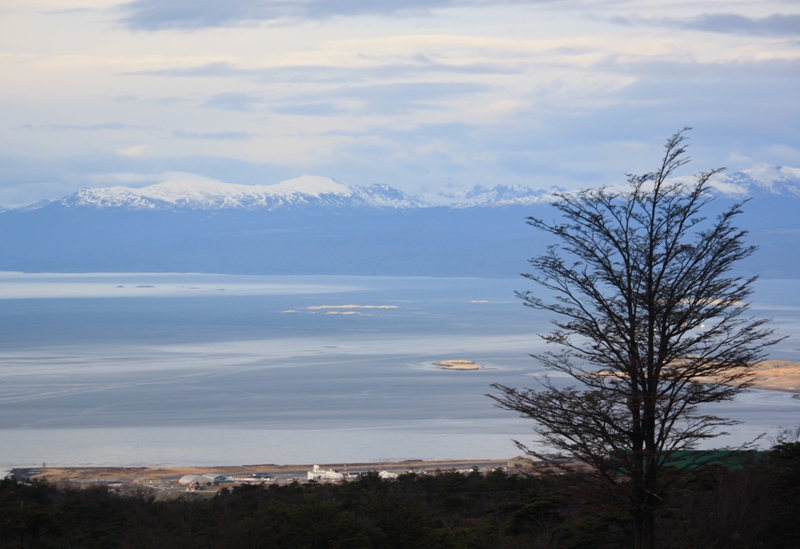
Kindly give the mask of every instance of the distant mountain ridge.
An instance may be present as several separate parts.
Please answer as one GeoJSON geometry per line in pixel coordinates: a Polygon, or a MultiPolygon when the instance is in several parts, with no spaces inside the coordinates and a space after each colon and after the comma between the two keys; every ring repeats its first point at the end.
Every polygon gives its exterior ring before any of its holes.
{"type": "MultiPolygon", "coordinates": [[[[83,189],[71,195],[52,201],[44,201],[21,208],[28,210],[54,205],[70,208],[86,207],[99,209],[118,208],[133,210],[214,210],[243,209],[248,210],[319,207],[334,208],[367,208],[396,210],[435,207],[467,208],[484,207],[527,206],[552,202],[557,193],[569,192],[558,188],[534,189],[517,185],[476,186],[470,189],[445,189],[415,197],[384,184],[376,184],[365,187],[351,185],[323,176],[304,175],[273,185],[251,185],[233,184],[195,176],[184,178],[177,177],[144,187],[115,186],[83,189]]],[[[711,184],[721,195],[737,197],[760,193],[800,197],[800,169],[782,166],[759,165],[751,169],[730,173],[723,172],[714,177],[711,184]]],[[[685,181],[690,181],[692,176],[684,176],[685,181]]]]}
{"type": "Polygon", "coordinates": [[[765,164],[761,164],[753,168],[729,174],[720,174],[719,179],[739,188],[743,194],[751,193],[756,189],[773,194],[800,197],[800,168],[795,168],[784,166],[773,166],[765,164]]]}
{"type": "Polygon", "coordinates": [[[446,206],[456,208],[485,207],[528,205],[551,202],[555,198],[555,194],[565,190],[556,188],[544,189],[533,189],[517,185],[505,185],[501,184],[490,188],[482,185],[478,185],[470,189],[444,189],[434,193],[424,194],[417,199],[423,204],[429,206],[446,206]]]}
{"type": "MultiPolygon", "coordinates": [[[[550,205],[558,189],[540,190],[508,185],[460,190],[449,189],[415,198],[386,185],[352,186],[326,177],[304,176],[274,185],[234,185],[188,175],[144,187],[120,186],[82,190],[64,198],[0,212],[0,271],[53,272],[183,272],[245,274],[345,274],[349,275],[513,277],[530,268],[526,260],[543,252],[553,239],[525,224],[528,216],[551,219],[558,214],[550,205]]],[[[709,218],[744,198],[751,198],[737,223],[749,232],[748,241],[760,249],[740,266],[740,273],[777,278],[796,278],[800,270],[800,169],[759,165],[751,170],[715,176],[713,183],[719,194],[705,213],[709,218]]]]}
{"type": "Polygon", "coordinates": [[[322,176],[303,175],[274,185],[241,185],[200,178],[186,180],[174,179],[140,188],[119,186],[82,189],[74,194],[52,201],[44,201],[24,208],[35,209],[51,205],[60,205],[65,207],[120,208],[135,210],[220,210],[224,209],[269,210],[312,207],[345,208],[406,209],[445,206],[458,208],[469,207],[523,205],[552,200],[554,190],[536,190],[520,186],[498,185],[492,188],[477,186],[472,189],[412,197],[401,191],[384,184],[376,184],[365,187],[355,186],[322,176]]]}
{"type": "Polygon", "coordinates": [[[209,210],[238,208],[272,210],[289,206],[302,207],[314,205],[383,208],[395,209],[416,207],[416,202],[405,194],[386,185],[373,185],[365,188],[351,186],[326,177],[304,175],[275,185],[245,185],[225,183],[208,179],[171,180],[141,188],[118,186],[103,188],[88,188],[53,202],[69,207],[124,208],[135,210],[171,210],[176,209],[209,210]]]}

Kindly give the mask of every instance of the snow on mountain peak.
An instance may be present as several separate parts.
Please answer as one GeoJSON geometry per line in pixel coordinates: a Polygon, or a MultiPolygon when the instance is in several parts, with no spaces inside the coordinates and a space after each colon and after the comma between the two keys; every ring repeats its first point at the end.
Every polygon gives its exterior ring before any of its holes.
{"type": "MultiPolygon", "coordinates": [[[[491,188],[479,185],[469,189],[452,184],[415,198],[382,183],[365,187],[353,186],[327,177],[304,175],[272,185],[248,185],[228,183],[191,173],[171,172],[147,177],[160,182],[141,187],[116,186],[99,188],[87,188],[55,202],[67,207],[122,208],[137,210],[176,210],[261,209],[272,210],[288,207],[371,208],[396,209],[439,206],[455,208],[525,206],[551,202],[562,188],[536,189],[515,185],[497,185],[491,188]]],[[[708,184],[723,195],[743,197],[755,192],[800,197],[800,169],[762,164],[747,170],[716,174],[708,184]]],[[[34,210],[46,206],[49,202],[27,207],[34,210]]],[[[694,179],[688,175],[679,178],[690,184],[694,179]]]]}
{"type": "Polygon", "coordinates": [[[156,210],[183,208],[201,210],[232,208],[257,209],[261,208],[272,209],[288,206],[304,206],[308,205],[395,208],[415,207],[417,203],[401,192],[385,186],[373,186],[365,188],[354,187],[326,177],[305,175],[273,185],[251,185],[233,184],[190,174],[168,174],[171,178],[162,182],[139,188],[120,186],[84,189],[58,202],[68,206],[89,206],[99,208],[122,207],[143,210],[147,209],[156,210]]]}
{"type": "Polygon", "coordinates": [[[327,177],[308,175],[301,175],[301,176],[281,182],[276,185],[269,187],[275,190],[286,191],[290,193],[298,193],[318,197],[322,195],[330,194],[342,196],[353,196],[353,189],[348,185],[327,177]]]}
{"type": "Polygon", "coordinates": [[[730,173],[722,173],[714,176],[710,182],[711,186],[724,194],[733,195],[748,195],[757,190],[761,190],[770,194],[800,196],[800,169],[784,166],[774,166],[766,164],[761,164],[752,168],[730,173]]]}
{"type": "Polygon", "coordinates": [[[501,185],[490,188],[481,185],[477,185],[470,189],[461,188],[450,186],[433,193],[424,195],[424,199],[431,204],[462,208],[469,207],[523,205],[529,205],[552,200],[553,194],[559,189],[533,189],[517,185],[501,185]]]}
{"type": "Polygon", "coordinates": [[[773,166],[765,164],[761,164],[749,169],[741,172],[758,186],[772,193],[779,194],[786,192],[800,197],[800,169],[784,166],[773,166]]]}

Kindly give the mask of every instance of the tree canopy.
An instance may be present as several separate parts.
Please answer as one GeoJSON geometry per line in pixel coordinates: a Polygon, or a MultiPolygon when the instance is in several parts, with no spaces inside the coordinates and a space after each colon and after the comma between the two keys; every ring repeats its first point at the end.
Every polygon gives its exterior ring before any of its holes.
{"type": "MultiPolygon", "coordinates": [[[[751,255],[756,249],[745,242],[747,232],[733,225],[744,203],[737,203],[710,219],[705,214],[714,198],[708,183],[720,170],[701,172],[690,184],[674,172],[687,163],[685,129],[668,138],[659,169],[643,175],[628,175],[628,185],[622,190],[603,188],[560,194],[554,205],[561,219],[552,223],[529,217],[528,224],[557,238],[544,255],[531,259],[532,273],[522,275],[538,285],[539,291],[517,292],[527,306],[555,314],[553,331],[541,337],[558,349],[534,356],[550,371],[566,374],[577,384],[563,388],[546,377],[538,390],[494,385],[499,394],[490,395],[499,406],[534,420],[539,443],[592,466],[597,476],[617,493],[623,493],[634,517],[637,547],[653,547],[653,510],[661,503],[668,483],[663,473],[672,452],[695,448],[700,441],[720,435],[720,428],[734,423],[710,413],[706,405],[731,399],[751,382],[750,366],[763,358],[764,349],[775,342],[764,321],[750,316],[747,302],[755,279],[738,277],[732,272],[737,262],[751,255]]],[[[545,457],[520,444],[528,452],[545,457]]]]}

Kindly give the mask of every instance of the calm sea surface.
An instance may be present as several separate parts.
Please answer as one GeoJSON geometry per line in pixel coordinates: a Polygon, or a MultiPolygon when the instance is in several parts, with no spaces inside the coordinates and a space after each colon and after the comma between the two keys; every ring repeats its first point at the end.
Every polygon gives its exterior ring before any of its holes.
{"type": "MultiPolygon", "coordinates": [[[[543,350],[537,334],[549,330],[548,316],[524,307],[512,292],[529,288],[524,280],[389,277],[251,276],[160,274],[32,275],[0,272],[0,469],[25,465],[135,465],[345,462],[411,459],[502,458],[518,454],[511,440],[531,441],[529,423],[493,406],[485,395],[491,383],[533,387],[542,370],[527,354],[543,350]],[[486,367],[480,371],[442,371],[432,363],[447,359],[470,359],[486,367]]],[[[745,422],[718,443],[737,443],[783,426],[800,425],[800,401],[787,393],[749,391],[734,402],[715,406],[716,413],[745,422]]],[[[771,358],[800,360],[800,281],[759,281],[752,313],[774,319],[774,327],[789,338],[774,349],[771,358]]]]}

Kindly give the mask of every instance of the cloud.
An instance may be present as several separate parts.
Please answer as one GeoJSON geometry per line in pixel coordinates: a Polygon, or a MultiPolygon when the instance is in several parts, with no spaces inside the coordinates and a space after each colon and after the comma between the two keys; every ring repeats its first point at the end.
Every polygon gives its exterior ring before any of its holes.
{"type": "Polygon", "coordinates": [[[215,62],[189,67],[173,68],[151,71],[144,71],[125,73],[128,75],[141,75],[156,76],[179,77],[218,77],[250,75],[253,71],[235,68],[232,64],[225,62],[215,62]]]}
{"type": "Polygon", "coordinates": [[[133,130],[150,129],[144,126],[132,125],[120,122],[109,122],[107,123],[85,125],[61,124],[32,125],[28,124],[16,128],[18,129],[53,132],[72,131],[87,131],[91,132],[102,131],[114,131],[133,130]]]}
{"type": "Polygon", "coordinates": [[[139,157],[144,156],[151,152],[151,148],[146,144],[137,144],[139,145],[134,145],[120,148],[116,151],[121,155],[129,157],[139,157]]]}
{"type": "Polygon", "coordinates": [[[762,18],[751,18],[733,13],[717,13],[715,14],[704,14],[690,19],[662,18],[633,18],[625,17],[611,18],[614,22],[627,25],[642,25],[677,28],[729,34],[780,37],[786,36],[795,37],[800,37],[800,15],[775,14],[762,18]]]}
{"type": "Polygon", "coordinates": [[[308,116],[333,116],[342,114],[345,110],[334,104],[323,102],[318,102],[314,103],[303,103],[279,106],[272,110],[278,114],[308,116]]]}
{"type": "Polygon", "coordinates": [[[135,0],[121,6],[123,24],[131,30],[143,30],[154,31],[170,29],[196,29],[210,27],[231,26],[249,21],[274,19],[279,17],[281,11],[275,3],[256,0],[229,0],[222,2],[215,0],[135,0]]]}
{"type": "Polygon", "coordinates": [[[800,59],[766,59],[754,61],[719,61],[715,62],[675,61],[657,61],[645,58],[641,59],[624,60],[617,58],[611,58],[595,66],[599,69],[633,75],[643,79],[661,78],[667,80],[741,80],[746,81],[780,79],[796,80],[796,75],[800,73],[800,59]]]}
{"type": "Polygon", "coordinates": [[[247,132],[235,131],[210,132],[206,133],[200,132],[194,132],[174,131],[173,136],[181,138],[190,139],[216,140],[237,141],[248,140],[252,138],[252,134],[247,132]]]}
{"type": "Polygon", "coordinates": [[[373,78],[389,77],[395,79],[427,74],[462,74],[471,75],[518,74],[522,72],[522,68],[499,63],[480,63],[450,64],[424,60],[413,63],[394,63],[348,67],[343,67],[320,65],[298,65],[249,69],[243,69],[226,62],[217,62],[188,67],[180,67],[130,73],[125,74],[170,77],[222,78],[229,77],[251,77],[259,81],[270,82],[282,81],[287,82],[303,81],[332,82],[349,82],[373,78]]]}
{"type": "Polygon", "coordinates": [[[296,96],[292,102],[274,108],[274,112],[281,114],[295,114],[311,116],[331,116],[348,113],[363,114],[403,114],[420,110],[428,110],[440,108],[437,102],[461,96],[481,93],[493,90],[491,86],[485,84],[465,83],[423,82],[425,83],[403,83],[356,86],[347,86],[326,90],[321,93],[296,96]]]}
{"type": "Polygon", "coordinates": [[[171,96],[155,99],[153,102],[158,105],[168,107],[181,104],[187,104],[192,102],[192,100],[185,97],[180,97],[171,96]]]}
{"type": "Polygon", "coordinates": [[[689,21],[684,25],[688,28],[692,28],[714,32],[764,36],[800,36],[800,15],[790,15],[776,14],[760,19],[754,19],[736,14],[704,14],[699,17],[689,21]]]}
{"type": "MultiPolygon", "coordinates": [[[[103,124],[83,125],[59,124],[35,125],[27,124],[16,129],[54,132],[73,131],[86,131],[90,132],[107,131],[120,131],[146,129],[154,129],[141,126],[133,125],[117,122],[101,123],[103,124]]],[[[198,132],[188,132],[177,130],[172,132],[172,136],[187,139],[219,140],[238,141],[248,140],[253,137],[251,133],[242,131],[198,132]]],[[[230,110],[247,110],[251,100],[238,97],[229,97],[237,94],[227,94],[223,97],[217,95],[203,105],[230,110]]]]}
{"type": "Polygon", "coordinates": [[[248,94],[235,92],[218,94],[206,101],[202,106],[204,107],[211,108],[234,111],[251,111],[260,100],[248,94]]]}
{"type": "Polygon", "coordinates": [[[409,102],[441,99],[457,95],[486,91],[492,88],[486,84],[472,83],[424,82],[405,82],[401,83],[367,85],[365,86],[341,87],[334,90],[324,92],[326,96],[336,96],[344,98],[353,98],[368,101],[378,100],[383,101],[392,101],[409,102]]]}
{"type": "Polygon", "coordinates": [[[120,6],[121,22],[131,30],[156,31],[170,29],[180,29],[191,30],[212,27],[239,26],[261,21],[270,22],[293,21],[307,19],[317,20],[340,16],[380,16],[427,15],[435,10],[454,7],[548,3],[548,0],[395,0],[384,2],[373,0],[227,0],[223,2],[218,0],[135,0],[120,6]]]}

